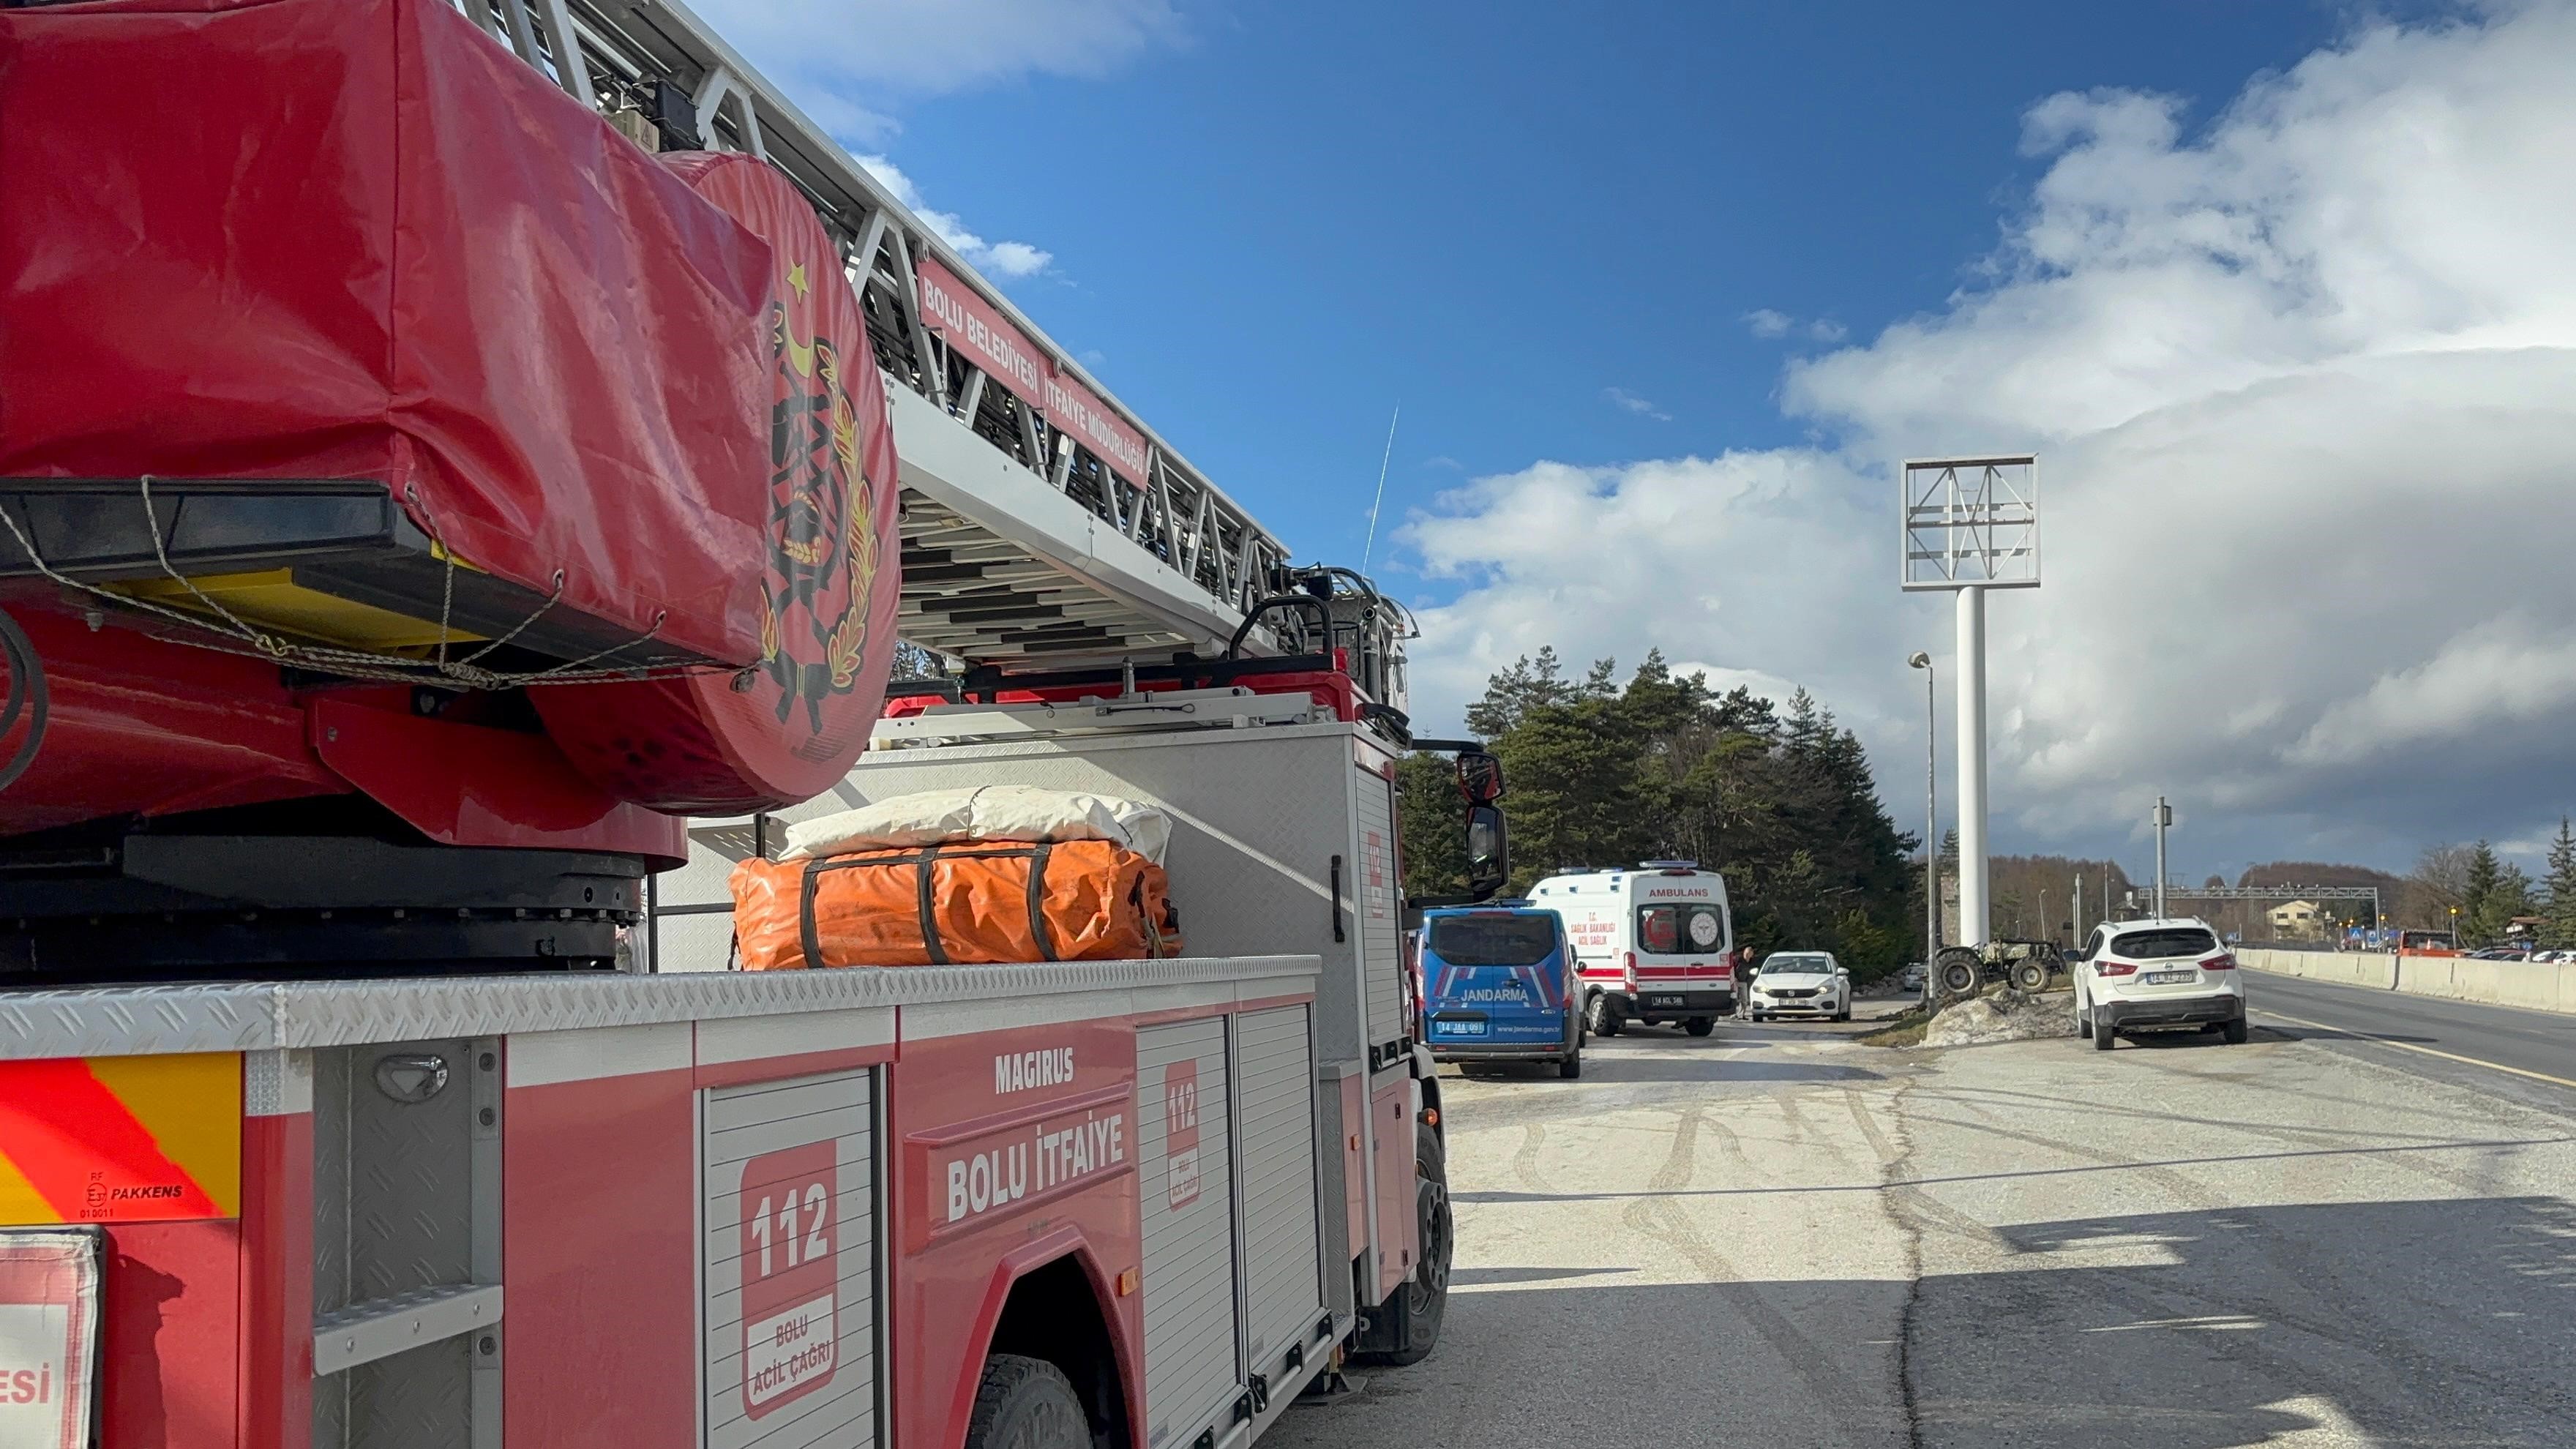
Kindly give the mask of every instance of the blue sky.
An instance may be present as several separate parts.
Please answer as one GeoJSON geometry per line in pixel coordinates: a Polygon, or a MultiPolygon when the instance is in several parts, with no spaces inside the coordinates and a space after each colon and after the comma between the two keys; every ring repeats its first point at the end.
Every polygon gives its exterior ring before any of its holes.
{"type": "Polygon", "coordinates": [[[2526,857],[2576,802],[2576,570],[2565,466],[2576,430],[2576,1],[1722,6],[1342,5],[1250,0],[706,0],[728,35],[943,220],[1037,320],[1303,556],[1356,563],[1390,405],[1405,407],[1373,572],[1422,611],[1415,713],[1438,726],[1513,656],[1552,641],[1572,660],[1657,649],[1728,684],[1814,689],[1870,744],[1898,818],[1915,818],[1922,694],[1906,652],[1950,653],[1946,606],[1894,590],[1892,459],[1958,449],[2037,448],[2047,477],[2048,584],[1994,606],[1992,738],[1997,848],[2119,853],[2142,873],[2147,802],[2176,800],[2175,869],[2191,876],[2279,857],[2406,865],[2426,843],[2490,836],[2526,857]]]}
{"type": "Polygon", "coordinates": [[[2254,71],[2295,61],[2338,25],[2321,6],[2180,1],[2162,4],[1824,4],[1795,6],[1250,4],[1188,7],[1168,35],[1100,77],[1034,75],[893,106],[901,128],[882,147],[928,195],[985,234],[1027,238],[1055,254],[1051,272],[1011,285],[1015,298],[1065,346],[1100,353],[1103,379],[1300,551],[1339,562],[1357,559],[1390,408],[1403,399],[1391,513],[1475,473],[1516,469],[1542,458],[1586,463],[1795,442],[1808,430],[1775,403],[1782,360],[1815,340],[1754,337],[1744,318],[1763,309],[1860,331],[1939,304],[1996,240],[1996,216],[2032,171],[2016,152],[2022,111],[2041,95],[2114,83],[2224,100],[2254,71]],[[998,160],[1035,147],[1033,171],[1064,166],[1062,188],[998,160]],[[1610,388],[1654,410],[1623,410],[1610,388]]]}

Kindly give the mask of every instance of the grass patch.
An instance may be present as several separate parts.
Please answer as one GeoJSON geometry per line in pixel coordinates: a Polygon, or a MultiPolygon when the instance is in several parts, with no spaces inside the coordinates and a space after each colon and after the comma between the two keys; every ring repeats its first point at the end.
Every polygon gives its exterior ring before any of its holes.
{"type": "Polygon", "coordinates": [[[1891,1020],[1877,1030],[1854,1038],[1859,1044],[1884,1047],[1908,1047],[1920,1045],[1934,1013],[1918,1006],[1891,1020]]]}

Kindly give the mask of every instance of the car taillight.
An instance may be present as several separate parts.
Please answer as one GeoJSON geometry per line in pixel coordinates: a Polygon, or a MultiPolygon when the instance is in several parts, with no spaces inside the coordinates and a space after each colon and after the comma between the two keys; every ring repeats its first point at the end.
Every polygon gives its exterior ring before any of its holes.
{"type": "Polygon", "coordinates": [[[2237,964],[2231,955],[2223,953],[2198,963],[2203,971],[2217,971],[2234,969],[2237,964]]]}
{"type": "Polygon", "coordinates": [[[2138,969],[2134,963],[2118,962],[2104,962],[2096,964],[2096,973],[2101,976],[2122,976],[2136,973],[2138,969]]]}

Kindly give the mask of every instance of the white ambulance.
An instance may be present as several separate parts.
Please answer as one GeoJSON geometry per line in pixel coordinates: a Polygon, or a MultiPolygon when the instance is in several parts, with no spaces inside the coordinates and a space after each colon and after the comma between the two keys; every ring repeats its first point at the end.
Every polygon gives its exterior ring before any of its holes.
{"type": "Polygon", "coordinates": [[[1596,1035],[1615,1036],[1631,1021],[1651,1025],[1678,1020],[1692,1036],[1709,1036],[1718,1017],[1733,1013],[1736,997],[1732,927],[1723,877],[1690,861],[1647,861],[1633,868],[1563,874],[1542,879],[1530,892],[1532,903],[1559,911],[1577,956],[1588,1026],[1596,1035]]]}

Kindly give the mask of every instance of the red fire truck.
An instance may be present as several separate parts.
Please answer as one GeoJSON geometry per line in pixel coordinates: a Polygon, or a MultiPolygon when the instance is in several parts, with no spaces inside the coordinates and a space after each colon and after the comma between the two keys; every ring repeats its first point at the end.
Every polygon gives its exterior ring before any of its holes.
{"type": "Polygon", "coordinates": [[[1450,1248],[1437,1087],[1404,1008],[1393,761],[1408,747],[1454,751],[1477,891],[1501,882],[1500,775],[1472,745],[1408,737],[1399,610],[1351,574],[1288,568],[1286,552],[679,4],[655,0],[81,0],[0,7],[0,882],[0,1444],[12,1449],[855,1449],[1216,1449],[1250,1442],[1350,1354],[1410,1362],[1437,1341],[1450,1248]],[[1191,954],[1178,959],[749,973],[733,969],[725,873],[801,818],[903,793],[989,780],[1076,788],[1158,804],[1174,823],[1167,865],[1191,954]],[[886,692],[897,633],[964,667],[886,692]]]}

